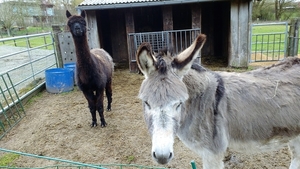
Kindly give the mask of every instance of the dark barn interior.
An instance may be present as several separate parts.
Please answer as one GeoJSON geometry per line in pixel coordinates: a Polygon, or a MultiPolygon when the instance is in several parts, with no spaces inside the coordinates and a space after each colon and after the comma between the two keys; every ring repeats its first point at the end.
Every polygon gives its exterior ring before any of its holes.
{"type": "Polygon", "coordinates": [[[202,50],[202,60],[204,64],[210,64],[206,62],[211,62],[215,61],[220,62],[227,66],[228,62],[228,57],[229,53],[228,49],[230,30],[230,2],[225,1],[223,2],[214,2],[216,3],[209,2],[201,4],[202,9],[201,13],[202,17],[201,23],[202,27],[201,26],[202,33],[207,34],[208,38],[202,50]]]}
{"type": "MultiPolygon", "coordinates": [[[[197,16],[199,13],[201,20],[201,32],[207,35],[207,41],[202,50],[202,64],[208,64],[216,60],[227,66],[228,62],[228,47],[230,28],[230,1],[221,1],[219,2],[207,2],[187,4],[173,5],[171,7],[173,23],[173,30],[191,29],[193,24],[192,21],[192,6],[198,5],[197,12],[197,16]]],[[[143,32],[163,31],[164,27],[163,18],[164,6],[148,6],[146,7],[125,8],[97,10],[96,12],[98,31],[101,47],[108,51],[114,59],[115,62],[122,66],[128,67],[128,55],[126,23],[126,10],[132,10],[134,21],[134,32],[138,33],[143,32]]]]}

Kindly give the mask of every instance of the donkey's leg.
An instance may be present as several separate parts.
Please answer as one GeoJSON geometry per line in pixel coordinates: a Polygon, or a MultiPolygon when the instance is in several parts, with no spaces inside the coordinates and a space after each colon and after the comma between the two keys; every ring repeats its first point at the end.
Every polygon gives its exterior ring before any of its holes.
{"type": "Polygon", "coordinates": [[[111,111],[112,95],[112,79],[110,78],[107,83],[106,86],[105,90],[106,88],[106,94],[108,103],[107,108],[108,111],[111,111]]]}
{"type": "Polygon", "coordinates": [[[93,127],[97,126],[96,111],[96,107],[95,96],[93,92],[94,91],[83,91],[83,93],[88,102],[88,104],[92,118],[91,128],[92,127],[93,127]]]}
{"type": "Polygon", "coordinates": [[[203,169],[223,169],[224,167],[224,163],[223,161],[224,157],[224,153],[215,154],[211,152],[208,150],[204,150],[203,155],[202,153],[203,169]]]}
{"type": "Polygon", "coordinates": [[[289,148],[291,152],[292,156],[291,163],[289,169],[299,169],[300,167],[300,136],[297,136],[297,137],[290,141],[289,144],[289,148]]]}
{"type": "Polygon", "coordinates": [[[105,127],[107,125],[105,121],[103,111],[104,113],[103,105],[104,89],[100,89],[102,90],[97,90],[96,93],[97,111],[98,110],[100,116],[101,126],[101,127],[105,127]]]}

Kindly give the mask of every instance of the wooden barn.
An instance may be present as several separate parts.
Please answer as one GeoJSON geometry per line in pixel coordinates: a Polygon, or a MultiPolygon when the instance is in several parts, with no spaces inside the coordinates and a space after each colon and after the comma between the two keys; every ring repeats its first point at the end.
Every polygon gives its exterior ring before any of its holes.
{"type": "Polygon", "coordinates": [[[82,10],[86,10],[89,33],[90,48],[99,47],[103,48],[110,53],[113,58],[115,63],[119,65],[124,65],[130,68],[133,72],[137,70],[135,59],[135,53],[137,48],[142,41],[149,41],[153,46],[155,51],[165,47],[173,47],[174,52],[179,52],[187,47],[200,32],[207,35],[207,41],[201,52],[202,62],[204,58],[208,60],[213,59],[222,60],[225,65],[233,67],[247,67],[250,54],[250,32],[252,4],[252,0],[85,0],[77,7],[78,13],[82,10]]]}

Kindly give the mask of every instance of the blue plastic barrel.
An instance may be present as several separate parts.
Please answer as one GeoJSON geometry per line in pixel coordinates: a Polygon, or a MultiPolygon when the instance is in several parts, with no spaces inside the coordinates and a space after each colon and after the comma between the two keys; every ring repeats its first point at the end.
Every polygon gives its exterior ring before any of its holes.
{"type": "Polygon", "coordinates": [[[72,62],[73,63],[66,63],[64,64],[64,68],[68,68],[72,70],[74,79],[74,83],[76,86],[76,80],[75,82],[76,76],[75,78],[76,72],[76,63],[72,62]]]}
{"type": "Polygon", "coordinates": [[[73,90],[74,86],[74,77],[73,73],[71,69],[61,68],[53,68],[45,70],[46,86],[46,90],[50,93],[58,93],[67,92],[73,90]]]}

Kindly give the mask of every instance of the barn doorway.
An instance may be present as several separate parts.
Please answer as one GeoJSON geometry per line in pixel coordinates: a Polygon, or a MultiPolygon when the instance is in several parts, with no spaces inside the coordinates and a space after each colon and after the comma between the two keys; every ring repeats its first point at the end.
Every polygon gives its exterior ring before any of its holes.
{"type": "Polygon", "coordinates": [[[111,21],[109,13],[109,10],[98,10],[97,13],[97,26],[99,30],[98,29],[100,42],[100,47],[104,49],[111,55],[112,55],[112,48],[111,43],[112,45],[111,32],[111,21]]]}
{"type": "Polygon", "coordinates": [[[202,25],[201,32],[207,35],[207,40],[202,50],[202,64],[211,65],[228,66],[229,58],[229,48],[230,26],[230,1],[226,1],[222,2],[212,2],[202,3],[201,6],[202,11],[201,12],[202,15],[201,20],[202,20],[201,25],[202,25]]]}

